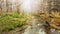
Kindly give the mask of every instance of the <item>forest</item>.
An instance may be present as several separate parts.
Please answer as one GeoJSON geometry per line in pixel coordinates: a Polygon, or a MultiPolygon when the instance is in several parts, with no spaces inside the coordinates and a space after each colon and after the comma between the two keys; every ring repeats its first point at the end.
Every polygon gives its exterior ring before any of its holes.
{"type": "Polygon", "coordinates": [[[0,34],[60,34],[60,0],[0,0],[0,34]]]}

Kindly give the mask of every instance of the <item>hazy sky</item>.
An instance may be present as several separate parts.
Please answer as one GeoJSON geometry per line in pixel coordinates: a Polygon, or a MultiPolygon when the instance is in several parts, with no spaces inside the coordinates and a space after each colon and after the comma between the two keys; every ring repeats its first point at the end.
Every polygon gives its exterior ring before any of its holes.
{"type": "Polygon", "coordinates": [[[21,6],[22,10],[27,11],[25,12],[30,12],[34,11],[39,10],[40,7],[39,6],[42,0],[21,0],[22,4],[21,6]]]}
{"type": "MultiPolygon", "coordinates": [[[[22,4],[20,6],[22,7],[20,7],[22,11],[26,12],[30,12],[40,10],[40,7],[39,7],[42,1],[43,0],[8,0],[8,1],[13,3],[13,7],[14,6],[14,2],[19,2],[16,4],[20,4],[18,3],[22,4]]],[[[3,0],[5,1],[7,0],[3,0]]]]}

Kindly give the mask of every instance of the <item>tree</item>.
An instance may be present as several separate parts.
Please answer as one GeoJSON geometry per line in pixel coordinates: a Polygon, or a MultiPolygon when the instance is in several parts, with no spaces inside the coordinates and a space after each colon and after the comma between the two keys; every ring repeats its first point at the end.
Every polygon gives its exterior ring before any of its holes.
{"type": "Polygon", "coordinates": [[[6,10],[8,13],[8,0],[6,0],[6,10]]]}
{"type": "Polygon", "coordinates": [[[0,13],[2,10],[2,0],[0,0],[0,13]]]}
{"type": "Polygon", "coordinates": [[[16,0],[15,6],[16,4],[17,13],[20,13],[20,5],[21,5],[18,0],[16,0]]]}

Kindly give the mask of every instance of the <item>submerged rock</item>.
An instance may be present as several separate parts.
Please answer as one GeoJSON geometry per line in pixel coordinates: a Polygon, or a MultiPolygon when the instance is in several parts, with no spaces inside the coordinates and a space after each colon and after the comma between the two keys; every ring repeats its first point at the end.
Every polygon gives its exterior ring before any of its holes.
{"type": "Polygon", "coordinates": [[[40,21],[39,19],[34,17],[34,19],[33,17],[29,23],[31,24],[24,30],[26,31],[22,34],[46,34],[45,30],[44,23],[41,19],[40,21]]]}

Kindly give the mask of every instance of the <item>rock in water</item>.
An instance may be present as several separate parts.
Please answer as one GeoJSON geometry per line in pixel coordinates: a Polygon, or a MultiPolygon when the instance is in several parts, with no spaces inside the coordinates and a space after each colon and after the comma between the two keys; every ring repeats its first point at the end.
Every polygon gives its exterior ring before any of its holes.
{"type": "Polygon", "coordinates": [[[32,23],[24,30],[26,31],[22,34],[46,34],[43,24],[44,26],[43,22],[44,24],[44,22],[40,20],[39,19],[34,17],[34,19],[33,17],[29,23],[32,23]]]}

